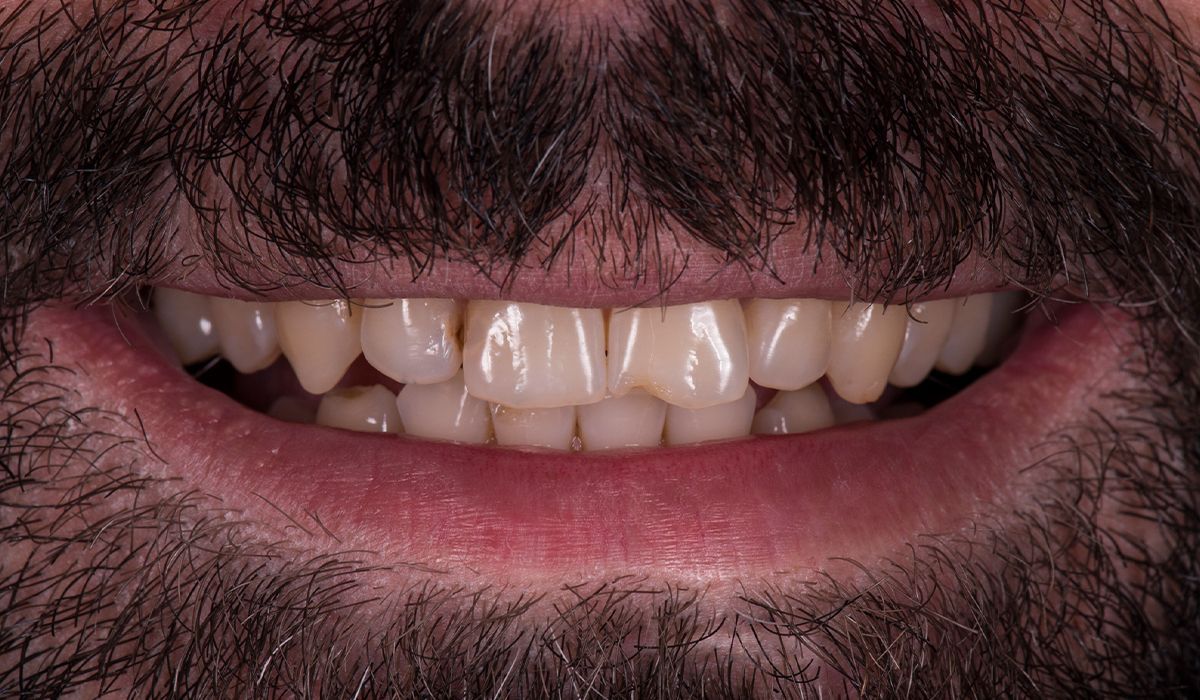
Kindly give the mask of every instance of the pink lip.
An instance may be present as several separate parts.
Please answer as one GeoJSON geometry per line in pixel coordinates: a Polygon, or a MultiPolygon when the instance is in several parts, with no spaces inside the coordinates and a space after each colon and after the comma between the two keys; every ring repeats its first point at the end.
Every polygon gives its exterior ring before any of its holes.
{"type": "Polygon", "coordinates": [[[180,485],[220,496],[223,506],[246,511],[247,519],[270,522],[313,515],[342,541],[404,561],[449,568],[461,566],[481,575],[571,575],[611,569],[719,577],[821,566],[829,557],[858,557],[886,551],[920,533],[952,531],[982,509],[1020,495],[1020,469],[1045,456],[1047,431],[1069,424],[1119,376],[1119,339],[1130,321],[1082,305],[1063,312],[1059,327],[1030,323],[1014,356],[963,392],[916,418],[840,427],[806,435],[766,438],[624,454],[558,454],[441,444],[281,423],[242,407],[163,362],[131,321],[118,328],[110,310],[45,309],[34,315],[35,330],[55,341],[57,361],[82,368],[87,379],[79,389],[88,405],[112,406],[131,416],[135,407],[160,461],[146,460],[146,468],[180,479],[180,485]]]}

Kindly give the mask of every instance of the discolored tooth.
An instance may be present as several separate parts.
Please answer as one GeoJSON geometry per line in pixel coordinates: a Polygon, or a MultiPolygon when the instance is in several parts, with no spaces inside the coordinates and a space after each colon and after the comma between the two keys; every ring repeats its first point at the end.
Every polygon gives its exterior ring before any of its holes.
{"type": "Polygon", "coordinates": [[[852,303],[836,305],[833,311],[833,327],[829,366],[827,372],[829,383],[839,396],[852,403],[867,403],[878,399],[886,386],[888,377],[899,355],[904,339],[907,316],[903,307],[886,307],[881,304],[852,303]]]}
{"type": "Polygon", "coordinates": [[[699,409],[689,409],[674,405],[668,405],[664,434],[664,440],[667,445],[678,445],[748,436],[750,432],[755,411],[756,395],[752,387],[746,386],[740,399],[731,402],[699,409]]]}
{"type": "Polygon", "coordinates": [[[956,302],[953,298],[934,301],[911,304],[902,349],[889,378],[889,383],[898,387],[913,387],[923,381],[933,367],[950,331],[955,311],[956,302]]]}
{"type": "Polygon", "coordinates": [[[396,397],[385,387],[378,385],[367,387],[353,387],[332,391],[323,396],[317,411],[316,424],[361,432],[402,433],[400,416],[396,404],[396,397]]]}
{"type": "Polygon", "coordinates": [[[959,375],[968,371],[983,350],[986,340],[992,301],[992,294],[979,294],[955,301],[956,307],[953,321],[949,334],[936,362],[937,369],[952,374],[959,375]]]}
{"type": "Polygon", "coordinates": [[[315,422],[316,410],[310,403],[294,396],[281,396],[273,401],[267,412],[270,417],[286,422],[307,424],[315,422]]]}
{"type": "Polygon", "coordinates": [[[977,365],[988,367],[998,364],[1012,343],[1012,334],[1020,319],[1020,310],[1025,299],[1024,294],[1018,291],[993,293],[993,301],[989,316],[989,322],[983,349],[976,361],[977,365]]]}
{"type": "Polygon", "coordinates": [[[157,288],[154,294],[154,313],[159,324],[183,365],[187,365],[205,360],[217,354],[219,345],[212,318],[210,297],[168,288],[157,288]]]}
{"type": "Polygon", "coordinates": [[[613,396],[622,396],[637,386],[673,405],[689,409],[699,409],[737,401],[748,387],[749,367],[744,316],[739,302],[734,299],[657,308],[616,310],[610,317],[608,336],[608,388],[613,396]]]}
{"type": "Polygon", "coordinates": [[[219,298],[211,300],[213,323],[219,338],[221,353],[241,373],[248,374],[264,369],[272,364],[278,357],[280,352],[273,305],[269,304],[219,298]]]}
{"type": "Polygon", "coordinates": [[[621,397],[609,397],[597,403],[578,407],[579,434],[583,449],[591,451],[637,447],[651,447],[660,445],[667,411],[667,403],[636,389],[621,397]]]}
{"type": "Polygon", "coordinates": [[[493,426],[497,443],[501,445],[516,446],[531,446],[562,450],[572,449],[574,439],[576,419],[576,406],[568,406],[545,408],[523,409],[500,405],[492,405],[491,409],[493,426]]]}
{"type": "Polygon", "coordinates": [[[812,384],[825,373],[828,361],[831,330],[831,302],[809,299],[754,299],[743,303],[749,351],[749,378],[760,386],[784,390],[797,390],[812,384]]]}
{"type": "Polygon", "coordinates": [[[752,430],[755,434],[793,434],[809,432],[829,427],[835,424],[834,414],[824,390],[815,384],[796,391],[780,391],[762,408],[754,416],[752,430]]]}
{"type": "Polygon", "coordinates": [[[599,309],[570,308],[501,301],[471,301],[467,305],[463,354],[464,376],[468,391],[477,398],[516,408],[549,408],[597,402],[605,396],[604,313],[599,309]]]}
{"type": "Polygon", "coordinates": [[[313,394],[323,394],[334,387],[361,352],[360,332],[362,315],[361,310],[345,300],[319,302],[282,302],[276,306],[276,321],[280,345],[303,388],[313,394]]]}
{"type": "Polygon", "coordinates": [[[363,355],[370,364],[382,373],[400,383],[431,384],[446,381],[455,375],[461,367],[462,354],[458,338],[461,322],[460,304],[452,299],[393,299],[389,300],[366,300],[363,305],[361,338],[363,355]]]}
{"type": "Polygon", "coordinates": [[[407,434],[424,438],[479,444],[487,442],[492,434],[491,414],[487,403],[470,395],[467,391],[460,371],[447,381],[431,384],[408,384],[401,389],[396,401],[402,423],[407,434]]]}

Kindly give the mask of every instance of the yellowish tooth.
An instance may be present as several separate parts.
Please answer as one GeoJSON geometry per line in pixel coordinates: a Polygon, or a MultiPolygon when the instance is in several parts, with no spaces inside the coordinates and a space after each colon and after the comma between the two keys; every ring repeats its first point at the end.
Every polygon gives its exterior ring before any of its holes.
{"type": "Polygon", "coordinates": [[[890,383],[898,387],[911,387],[921,383],[932,369],[950,332],[955,311],[956,300],[944,299],[935,301],[912,304],[909,310],[910,317],[907,321],[903,345],[898,358],[889,378],[890,383]]]}
{"type": "Polygon", "coordinates": [[[402,423],[396,404],[396,397],[385,387],[378,385],[367,387],[354,387],[332,391],[323,396],[317,411],[316,424],[361,432],[400,433],[402,423]]]}
{"type": "Polygon", "coordinates": [[[828,398],[822,388],[815,384],[796,391],[780,391],[762,408],[758,410],[753,419],[752,430],[755,434],[793,434],[809,432],[829,427],[835,425],[835,417],[828,398]]]}
{"type": "Polygon", "coordinates": [[[797,390],[812,384],[825,373],[828,362],[832,322],[830,301],[810,299],[754,299],[744,303],[749,351],[749,376],[757,385],[783,390],[797,390]]]}
{"type": "Polygon", "coordinates": [[[689,409],[669,404],[665,423],[664,440],[667,445],[679,445],[749,436],[755,412],[756,394],[752,387],[746,386],[740,398],[735,401],[699,409],[689,409]]]}
{"type": "Polygon", "coordinates": [[[497,444],[509,446],[531,446],[562,450],[570,450],[573,446],[576,421],[576,407],[570,406],[547,408],[523,409],[499,405],[491,405],[492,419],[497,444]]]}
{"type": "Polygon", "coordinates": [[[323,394],[335,386],[361,352],[360,334],[362,314],[360,309],[345,300],[315,302],[282,302],[276,306],[276,321],[280,345],[303,388],[313,394],[323,394]]]}
{"type": "Polygon", "coordinates": [[[273,305],[222,298],[212,298],[211,303],[213,323],[218,335],[221,353],[240,373],[249,374],[269,367],[278,357],[280,352],[273,305]]]}
{"type": "Polygon", "coordinates": [[[434,384],[408,384],[401,389],[396,401],[406,433],[418,437],[475,444],[486,443],[492,436],[491,414],[487,403],[470,395],[467,391],[460,371],[447,381],[434,384]]]}
{"type": "Polygon", "coordinates": [[[734,299],[656,308],[619,310],[611,313],[608,335],[608,388],[613,396],[622,396],[637,386],[673,405],[690,409],[699,409],[739,400],[748,386],[749,366],[744,316],[739,302],[734,299]]]}
{"type": "Polygon", "coordinates": [[[471,301],[467,306],[463,355],[465,383],[469,392],[478,398],[516,408],[549,408],[591,403],[601,400],[605,391],[604,320],[601,309],[570,308],[501,301],[471,301]]]}
{"type": "Polygon", "coordinates": [[[968,296],[965,300],[957,300],[953,324],[936,362],[937,369],[952,374],[959,375],[968,371],[983,350],[986,341],[992,302],[991,293],[968,296]]]}
{"type": "Polygon", "coordinates": [[[852,303],[836,305],[833,311],[833,328],[830,359],[827,375],[831,386],[841,397],[852,403],[868,403],[879,398],[886,386],[888,377],[899,355],[904,339],[907,316],[903,307],[886,307],[881,304],[852,303]]]}
{"type": "Polygon", "coordinates": [[[219,342],[213,322],[209,297],[171,288],[157,288],[154,294],[154,312],[159,325],[174,349],[182,364],[187,365],[206,360],[219,352],[219,342]]]}
{"type": "Polygon", "coordinates": [[[447,381],[461,369],[462,356],[458,336],[461,324],[460,304],[452,299],[421,299],[366,300],[362,312],[362,348],[365,359],[380,372],[400,383],[430,384],[447,381]]]}
{"type": "Polygon", "coordinates": [[[1025,298],[1023,293],[1018,291],[993,293],[993,302],[989,317],[989,323],[983,350],[976,361],[977,365],[988,367],[998,364],[1011,342],[1010,338],[1020,319],[1020,310],[1025,298]]]}
{"type": "Polygon", "coordinates": [[[640,390],[634,390],[622,397],[609,397],[597,403],[578,407],[579,436],[584,450],[592,451],[638,447],[652,447],[660,445],[667,411],[666,403],[640,390]]]}

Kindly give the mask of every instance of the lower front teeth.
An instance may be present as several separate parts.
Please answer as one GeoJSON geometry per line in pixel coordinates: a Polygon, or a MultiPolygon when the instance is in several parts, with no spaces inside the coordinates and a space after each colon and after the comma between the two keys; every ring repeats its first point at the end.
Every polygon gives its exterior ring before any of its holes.
{"type": "Polygon", "coordinates": [[[356,387],[331,391],[322,398],[316,416],[316,424],[362,432],[402,433],[400,416],[396,402],[396,397],[385,387],[376,385],[369,387],[356,387]]]}

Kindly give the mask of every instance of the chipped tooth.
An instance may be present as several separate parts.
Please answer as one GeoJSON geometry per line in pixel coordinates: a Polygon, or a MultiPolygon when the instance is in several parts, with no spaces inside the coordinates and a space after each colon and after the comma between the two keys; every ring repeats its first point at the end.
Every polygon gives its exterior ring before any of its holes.
{"type": "Polygon", "coordinates": [[[240,373],[249,374],[269,367],[280,355],[273,305],[222,298],[212,298],[211,303],[213,323],[219,338],[221,353],[240,373]]]}
{"type": "Polygon", "coordinates": [[[171,288],[157,288],[154,295],[154,312],[159,324],[182,364],[187,365],[206,360],[219,352],[219,342],[213,322],[209,297],[171,288]]]}
{"type": "Polygon", "coordinates": [[[791,391],[780,391],[762,408],[753,417],[752,430],[755,434],[793,434],[809,432],[829,427],[835,425],[835,417],[828,398],[821,386],[814,384],[799,390],[791,391]]]}
{"type": "Polygon", "coordinates": [[[756,394],[753,387],[746,386],[740,399],[734,401],[699,409],[689,409],[674,405],[668,406],[664,432],[664,440],[666,445],[678,445],[749,436],[754,416],[756,403],[756,394]]]}
{"type": "Polygon", "coordinates": [[[572,449],[574,439],[576,419],[576,406],[568,406],[545,408],[523,409],[494,404],[491,408],[493,426],[497,444],[511,446],[531,446],[562,450],[572,449]]]}
{"type": "Polygon", "coordinates": [[[952,374],[959,375],[968,371],[982,351],[987,338],[987,333],[992,302],[992,294],[980,294],[967,297],[963,300],[956,300],[954,319],[948,336],[935,365],[939,370],[952,374]]]}
{"type": "Polygon", "coordinates": [[[317,411],[315,422],[320,425],[361,432],[402,433],[400,416],[396,404],[396,397],[386,388],[380,385],[374,385],[369,387],[353,387],[331,391],[323,396],[317,411]]]}
{"type": "Polygon", "coordinates": [[[912,387],[922,382],[932,369],[950,332],[957,302],[953,298],[934,301],[911,304],[902,349],[889,378],[889,383],[898,387],[912,387]]]}
{"type": "Polygon", "coordinates": [[[467,305],[463,359],[465,382],[469,392],[478,398],[516,408],[550,408],[592,403],[603,399],[605,390],[604,319],[601,309],[570,308],[501,301],[472,301],[467,305]]]}
{"type": "Polygon", "coordinates": [[[423,438],[478,444],[486,443],[492,436],[491,414],[487,403],[470,395],[466,389],[461,370],[448,380],[434,384],[408,384],[402,388],[396,400],[401,420],[407,434],[423,438]]]}
{"type": "Polygon", "coordinates": [[[638,447],[657,447],[661,442],[668,404],[635,388],[623,397],[609,397],[597,403],[578,407],[579,433],[583,449],[591,451],[638,447]]]}
{"type": "Polygon", "coordinates": [[[608,344],[608,388],[613,396],[622,396],[638,386],[673,405],[689,409],[698,409],[738,401],[748,387],[749,365],[744,316],[739,302],[734,299],[657,308],[617,310],[610,317],[608,344]]]}
{"type": "Polygon", "coordinates": [[[852,403],[868,403],[879,398],[886,386],[888,377],[899,355],[904,339],[907,316],[903,307],[886,307],[881,304],[852,303],[836,305],[833,311],[833,327],[829,366],[827,372],[829,382],[838,395],[852,403]]]}
{"type": "Polygon", "coordinates": [[[983,349],[976,361],[977,365],[989,367],[999,363],[1012,341],[1012,336],[1020,318],[1019,311],[1024,300],[1024,294],[1019,291],[993,293],[992,307],[989,314],[989,322],[983,349]]]}
{"type": "Polygon", "coordinates": [[[316,411],[311,403],[294,396],[282,396],[273,401],[267,412],[269,416],[285,422],[307,424],[315,422],[316,416],[316,411]]]}
{"type": "Polygon", "coordinates": [[[828,364],[831,327],[831,302],[808,299],[754,299],[744,303],[749,355],[749,378],[760,386],[784,390],[795,390],[803,388],[818,380],[825,372],[828,364]]]}
{"type": "Polygon", "coordinates": [[[345,299],[328,302],[282,302],[276,306],[276,321],[280,345],[303,388],[313,394],[323,394],[334,387],[361,352],[360,332],[362,312],[345,299]]]}
{"type": "Polygon", "coordinates": [[[366,300],[362,312],[361,338],[363,355],[371,365],[385,375],[400,383],[432,384],[448,380],[460,370],[462,357],[458,336],[461,323],[460,304],[452,299],[422,299],[366,300]]]}

